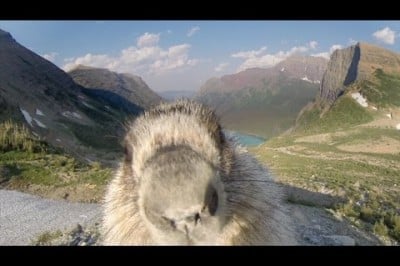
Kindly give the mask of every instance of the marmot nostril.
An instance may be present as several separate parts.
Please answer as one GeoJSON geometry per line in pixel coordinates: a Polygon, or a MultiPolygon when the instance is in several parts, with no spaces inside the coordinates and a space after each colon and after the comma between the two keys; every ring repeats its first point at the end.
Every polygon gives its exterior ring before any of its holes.
{"type": "Polygon", "coordinates": [[[201,220],[201,218],[199,213],[196,213],[194,219],[195,225],[197,225],[201,220]]]}
{"type": "Polygon", "coordinates": [[[208,204],[208,208],[211,215],[214,215],[216,212],[218,208],[218,195],[216,191],[214,190],[211,196],[211,198],[208,204]]]}

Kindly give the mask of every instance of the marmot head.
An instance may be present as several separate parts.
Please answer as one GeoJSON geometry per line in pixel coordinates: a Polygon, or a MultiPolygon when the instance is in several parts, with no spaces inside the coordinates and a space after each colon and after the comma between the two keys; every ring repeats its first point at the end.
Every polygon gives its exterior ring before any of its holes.
{"type": "Polygon", "coordinates": [[[136,120],[126,139],[127,146],[125,164],[136,181],[137,197],[137,208],[145,225],[155,241],[164,244],[210,244],[215,243],[222,230],[227,217],[225,188],[222,181],[228,170],[228,164],[220,163],[224,154],[222,146],[226,144],[215,114],[203,106],[190,101],[182,101],[172,105],[166,104],[146,112],[144,116],[136,120]]]}
{"type": "Polygon", "coordinates": [[[283,212],[278,211],[281,207],[282,189],[274,183],[263,166],[234,140],[225,136],[214,112],[205,106],[192,101],[183,100],[168,104],[162,104],[147,111],[129,125],[125,141],[125,158],[109,186],[105,197],[102,229],[104,234],[104,243],[122,245],[142,244],[197,245],[216,245],[292,243],[290,227],[283,212]]]}

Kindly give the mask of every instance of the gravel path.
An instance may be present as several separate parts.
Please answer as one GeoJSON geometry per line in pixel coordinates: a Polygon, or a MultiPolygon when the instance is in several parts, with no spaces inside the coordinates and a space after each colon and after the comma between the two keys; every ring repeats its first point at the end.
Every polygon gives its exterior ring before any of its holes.
{"type": "MultiPolygon", "coordinates": [[[[15,191],[7,190],[0,190],[0,245],[30,245],[32,240],[42,233],[49,231],[53,232],[59,230],[65,232],[76,228],[78,223],[84,227],[90,227],[101,220],[101,209],[99,204],[72,203],[65,201],[47,199],[32,195],[15,191]]],[[[288,204],[295,227],[298,245],[381,245],[380,241],[373,236],[357,229],[346,222],[334,218],[323,209],[295,204],[288,204]]],[[[76,232],[63,242],[63,245],[81,245],[87,237],[85,237],[85,233],[79,225],[79,230],[75,229],[76,232]]]]}
{"type": "Polygon", "coordinates": [[[71,202],[46,199],[37,196],[10,190],[0,190],[0,245],[29,245],[34,238],[47,231],[66,230],[73,229],[78,223],[84,226],[92,224],[100,220],[101,214],[101,209],[99,204],[72,203],[71,202]]]}

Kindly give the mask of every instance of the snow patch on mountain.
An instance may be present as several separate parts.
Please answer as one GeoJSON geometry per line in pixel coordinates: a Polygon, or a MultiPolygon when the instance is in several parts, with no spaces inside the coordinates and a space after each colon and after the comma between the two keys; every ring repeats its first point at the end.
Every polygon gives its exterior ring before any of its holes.
{"type": "Polygon", "coordinates": [[[368,107],[367,99],[362,96],[359,92],[356,92],[351,94],[352,98],[356,100],[360,105],[364,107],[368,107]]]}
{"type": "Polygon", "coordinates": [[[32,118],[29,113],[29,112],[21,108],[20,109],[20,110],[22,113],[27,123],[32,127],[33,127],[32,122],[32,118]]]}

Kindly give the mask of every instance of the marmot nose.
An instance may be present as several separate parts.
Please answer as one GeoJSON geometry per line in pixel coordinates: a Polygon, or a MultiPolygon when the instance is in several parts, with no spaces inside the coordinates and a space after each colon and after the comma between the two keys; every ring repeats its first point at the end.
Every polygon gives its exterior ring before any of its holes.
{"type": "Polygon", "coordinates": [[[201,222],[201,218],[200,213],[196,212],[198,213],[192,214],[183,218],[178,219],[174,219],[168,218],[172,227],[177,230],[181,231],[187,234],[189,234],[193,229],[195,227],[201,222]]]}
{"type": "Polygon", "coordinates": [[[198,212],[193,215],[188,216],[185,218],[184,219],[185,222],[189,224],[193,224],[193,222],[195,227],[201,220],[200,214],[198,212]]]}
{"type": "Polygon", "coordinates": [[[176,222],[176,229],[177,229],[183,232],[188,235],[189,235],[196,226],[201,222],[201,218],[199,213],[195,213],[177,221],[176,222]]]}

